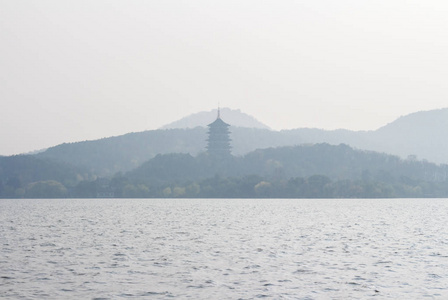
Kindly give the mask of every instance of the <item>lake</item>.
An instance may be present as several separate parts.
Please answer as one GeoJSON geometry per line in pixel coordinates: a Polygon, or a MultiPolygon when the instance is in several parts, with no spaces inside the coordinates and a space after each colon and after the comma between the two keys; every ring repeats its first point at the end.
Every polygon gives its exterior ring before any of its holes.
{"type": "Polygon", "coordinates": [[[410,299],[433,298],[448,299],[448,199],[442,199],[245,199],[181,199],[177,200],[147,199],[20,199],[16,200],[0,200],[0,297],[15,299],[118,299],[123,298],[172,299],[248,299],[261,298],[284,299],[410,299]]]}

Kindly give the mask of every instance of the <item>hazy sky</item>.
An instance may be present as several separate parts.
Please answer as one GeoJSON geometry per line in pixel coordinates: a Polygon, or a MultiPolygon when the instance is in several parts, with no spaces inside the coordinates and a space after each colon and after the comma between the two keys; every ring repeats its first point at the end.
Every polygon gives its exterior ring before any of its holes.
{"type": "Polygon", "coordinates": [[[193,1],[106,0],[45,1],[0,0],[0,155],[8,155],[43,148],[61,143],[92,139],[157,128],[187,115],[221,106],[239,109],[275,129],[306,127],[333,129],[373,130],[411,112],[448,107],[448,1],[381,0],[243,1],[193,1]]]}

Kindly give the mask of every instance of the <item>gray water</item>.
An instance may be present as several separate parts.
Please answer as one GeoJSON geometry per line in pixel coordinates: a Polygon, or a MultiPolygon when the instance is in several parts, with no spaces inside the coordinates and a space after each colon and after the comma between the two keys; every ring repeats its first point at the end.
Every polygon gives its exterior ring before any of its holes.
{"type": "Polygon", "coordinates": [[[15,299],[117,299],[121,298],[154,299],[249,299],[265,297],[275,299],[410,299],[433,298],[448,299],[448,199],[319,200],[230,200],[222,199],[206,200],[90,199],[79,200],[67,199],[63,200],[0,200],[0,297],[15,299]]]}

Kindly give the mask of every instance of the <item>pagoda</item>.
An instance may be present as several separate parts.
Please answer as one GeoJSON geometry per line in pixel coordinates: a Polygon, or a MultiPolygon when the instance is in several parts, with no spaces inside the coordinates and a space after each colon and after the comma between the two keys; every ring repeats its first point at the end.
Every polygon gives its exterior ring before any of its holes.
{"type": "Polygon", "coordinates": [[[209,127],[208,133],[207,146],[207,151],[211,156],[218,157],[222,157],[220,158],[231,156],[231,148],[230,144],[231,140],[229,136],[230,132],[228,127],[231,126],[226,123],[221,119],[220,114],[220,109],[218,106],[218,112],[217,119],[213,122],[207,126],[209,127]]]}

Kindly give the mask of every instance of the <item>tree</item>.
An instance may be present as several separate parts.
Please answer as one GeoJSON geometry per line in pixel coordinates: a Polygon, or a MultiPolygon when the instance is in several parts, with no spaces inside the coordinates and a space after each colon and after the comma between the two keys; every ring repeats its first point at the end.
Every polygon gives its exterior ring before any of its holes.
{"type": "Polygon", "coordinates": [[[63,198],[67,196],[67,190],[60,182],[52,180],[46,181],[40,181],[32,183],[28,186],[25,194],[27,198],[63,198]]]}

